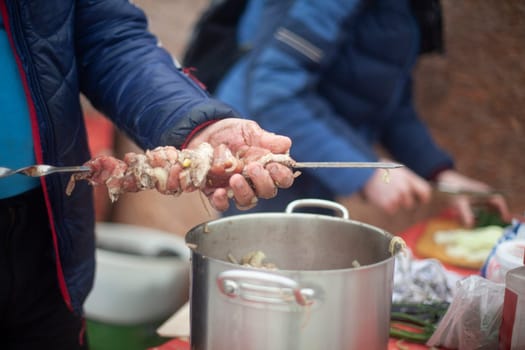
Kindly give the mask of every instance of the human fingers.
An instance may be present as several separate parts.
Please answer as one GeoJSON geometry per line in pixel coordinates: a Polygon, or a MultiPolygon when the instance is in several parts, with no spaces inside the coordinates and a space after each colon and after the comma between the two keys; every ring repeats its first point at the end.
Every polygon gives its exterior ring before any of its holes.
{"type": "Polygon", "coordinates": [[[181,190],[181,185],[179,180],[179,176],[183,168],[177,163],[177,164],[172,165],[168,171],[168,176],[164,186],[160,186],[162,182],[158,181],[155,185],[158,191],[162,193],[172,193],[177,192],[181,190]]]}
{"type": "Polygon", "coordinates": [[[408,194],[403,192],[398,189],[392,189],[385,193],[385,195],[378,201],[379,205],[387,214],[391,215],[395,214],[402,208],[406,209],[411,207],[413,201],[408,194]]]}
{"type": "Polygon", "coordinates": [[[389,184],[387,184],[390,188],[391,198],[390,203],[391,211],[401,208],[406,209],[411,209],[415,205],[416,199],[416,194],[415,190],[418,182],[418,178],[409,171],[405,169],[399,169],[401,170],[391,175],[391,179],[389,184]]]}
{"type": "Polygon", "coordinates": [[[414,198],[410,187],[407,183],[403,182],[398,183],[394,184],[395,187],[391,189],[390,194],[391,192],[390,199],[388,205],[390,213],[395,213],[401,208],[406,209],[410,209],[414,204],[414,198]]]}
{"type": "Polygon", "coordinates": [[[475,216],[472,210],[471,204],[467,196],[455,196],[452,200],[452,206],[456,208],[460,219],[464,226],[469,227],[473,227],[475,222],[475,216]]]}
{"type": "Polygon", "coordinates": [[[430,200],[432,192],[431,186],[425,180],[414,174],[407,174],[400,183],[396,184],[397,202],[398,206],[404,209],[409,210],[413,209],[416,205],[421,204],[428,203],[430,200]]]}
{"type": "Polygon", "coordinates": [[[395,185],[399,188],[400,204],[404,209],[413,209],[416,205],[429,202],[432,194],[432,188],[428,182],[424,179],[409,169],[402,168],[404,169],[399,169],[400,171],[396,173],[399,178],[399,183],[395,185]]]}
{"type": "Polygon", "coordinates": [[[251,120],[243,120],[236,123],[241,126],[242,133],[245,144],[252,147],[257,147],[266,149],[270,152],[280,154],[288,152],[291,146],[291,139],[286,136],[273,133],[261,128],[259,124],[251,120]]]}
{"type": "Polygon", "coordinates": [[[286,136],[276,134],[264,131],[260,135],[258,141],[257,139],[256,144],[259,147],[264,148],[275,154],[283,154],[288,152],[291,147],[292,142],[290,138],[286,136]]]}
{"type": "Polygon", "coordinates": [[[219,189],[215,189],[212,193],[208,195],[208,199],[213,208],[221,212],[222,212],[226,211],[229,207],[229,199],[227,194],[227,190],[224,188],[217,188],[219,189]]]}
{"type": "Polygon", "coordinates": [[[246,144],[245,139],[244,130],[247,124],[256,124],[254,121],[232,118],[226,118],[217,121],[206,126],[196,132],[188,142],[188,148],[193,148],[202,143],[206,142],[214,146],[222,144],[226,145],[231,149],[237,149],[241,146],[246,144]]]}
{"type": "Polygon", "coordinates": [[[498,194],[493,196],[489,198],[488,202],[494,207],[497,209],[500,214],[502,219],[505,221],[509,221],[511,220],[511,216],[507,203],[505,199],[502,195],[498,194]]]}
{"type": "Polygon", "coordinates": [[[367,199],[387,213],[391,215],[396,213],[399,209],[401,205],[402,200],[402,196],[398,188],[391,187],[391,188],[380,187],[380,191],[374,191],[367,199]]]}
{"type": "Polygon", "coordinates": [[[246,210],[251,208],[255,206],[257,202],[257,198],[254,191],[243,175],[239,174],[235,174],[230,177],[229,183],[230,187],[233,192],[233,198],[237,207],[241,210],[246,210]]]}
{"type": "Polygon", "coordinates": [[[425,181],[414,174],[413,176],[410,172],[401,172],[395,175],[387,185],[381,182],[376,184],[375,192],[376,192],[377,201],[384,210],[390,214],[394,214],[400,209],[410,210],[420,203],[424,203],[430,199],[431,191],[430,187],[425,181]]]}
{"type": "Polygon", "coordinates": [[[395,214],[398,210],[400,206],[400,197],[398,196],[389,196],[391,197],[386,197],[382,200],[377,203],[379,203],[379,207],[384,210],[387,214],[391,215],[395,214]]]}
{"type": "Polygon", "coordinates": [[[426,204],[426,203],[430,202],[432,195],[432,186],[426,181],[422,179],[419,179],[413,183],[414,193],[418,203],[426,204]]]}
{"type": "Polygon", "coordinates": [[[261,164],[257,163],[250,163],[245,167],[244,172],[249,178],[255,190],[256,195],[259,197],[268,199],[269,198],[273,198],[277,192],[277,188],[269,172],[261,164]]]}
{"type": "Polygon", "coordinates": [[[400,204],[401,207],[406,210],[410,210],[414,207],[417,202],[415,197],[414,192],[410,191],[405,191],[407,192],[403,192],[401,197],[400,204]]]}
{"type": "Polygon", "coordinates": [[[291,139],[285,136],[272,133],[261,128],[258,123],[252,120],[233,118],[227,118],[218,121],[204,128],[194,135],[188,144],[188,147],[194,147],[200,143],[207,142],[215,146],[222,144],[226,145],[235,152],[244,150],[248,147],[258,147],[266,149],[273,153],[285,153],[291,148],[291,139]]]}
{"type": "MultiPolygon", "coordinates": [[[[269,163],[266,168],[277,187],[282,188],[287,188],[291,187],[294,181],[296,175],[291,169],[281,164],[275,163],[269,163]]],[[[301,173],[296,174],[298,175],[301,173]]]]}
{"type": "Polygon", "coordinates": [[[376,170],[371,177],[367,182],[364,187],[362,192],[366,200],[384,211],[389,214],[393,214],[397,208],[397,188],[392,186],[387,186],[390,184],[385,184],[382,178],[382,175],[379,170],[376,170]]]}

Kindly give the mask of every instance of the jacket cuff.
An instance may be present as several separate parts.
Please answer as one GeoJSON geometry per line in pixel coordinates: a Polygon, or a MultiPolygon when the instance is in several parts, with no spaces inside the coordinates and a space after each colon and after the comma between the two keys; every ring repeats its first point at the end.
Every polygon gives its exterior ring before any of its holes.
{"type": "Polygon", "coordinates": [[[214,123],[219,120],[211,120],[199,125],[194,129],[192,131],[187,137],[184,142],[181,146],[180,149],[185,149],[195,134],[196,134],[201,130],[210,125],[214,123]]]}
{"type": "Polygon", "coordinates": [[[186,145],[189,140],[195,133],[211,123],[226,118],[242,118],[242,116],[230,106],[214,99],[208,99],[206,102],[199,104],[192,108],[185,116],[174,123],[171,128],[162,134],[159,141],[161,145],[171,145],[180,148],[186,145]]]}

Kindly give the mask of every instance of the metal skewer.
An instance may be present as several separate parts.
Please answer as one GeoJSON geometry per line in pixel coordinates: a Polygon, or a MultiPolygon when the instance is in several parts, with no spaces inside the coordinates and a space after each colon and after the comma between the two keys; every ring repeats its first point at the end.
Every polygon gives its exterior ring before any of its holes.
{"type": "Polygon", "coordinates": [[[33,165],[30,166],[14,170],[4,167],[0,167],[0,178],[6,177],[17,174],[20,174],[32,177],[39,177],[48,175],[53,173],[66,172],[80,173],[81,172],[88,172],[92,170],[89,166],[62,166],[40,165],[33,165]]]}
{"type": "Polygon", "coordinates": [[[474,197],[492,197],[496,195],[503,195],[505,194],[501,191],[493,189],[481,190],[474,190],[463,188],[462,187],[445,183],[433,183],[433,187],[439,192],[450,195],[464,195],[474,197]]]}
{"type": "Polygon", "coordinates": [[[294,168],[373,168],[392,169],[404,167],[404,165],[398,163],[384,162],[295,162],[293,165],[294,168]]]}

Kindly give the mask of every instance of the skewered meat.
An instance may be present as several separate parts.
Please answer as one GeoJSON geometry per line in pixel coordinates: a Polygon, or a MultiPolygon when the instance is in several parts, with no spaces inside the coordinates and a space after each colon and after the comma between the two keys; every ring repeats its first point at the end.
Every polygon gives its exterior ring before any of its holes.
{"type": "MultiPolygon", "coordinates": [[[[77,180],[87,180],[92,186],[103,185],[107,186],[109,196],[112,202],[117,200],[120,194],[127,192],[136,192],[155,188],[159,193],[177,195],[183,192],[189,192],[208,187],[214,188],[227,186],[229,178],[236,173],[242,173],[245,165],[243,161],[232,154],[225,144],[214,148],[209,143],[202,143],[198,148],[179,150],[171,146],[159,147],[141,154],[131,152],[126,154],[122,160],[109,156],[99,156],[83,164],[92,168],[92,172],[72,174],[65,193],[71,194],[77,180]]],[[[293,166],[294,162],[288,155],[270,153],[261,157],[256,161],[264,165],[270,162],[278,162],[285,165],[293,166]]]]}
{"type": "Polygon", "coordinates": [[[238,264],[242,266],[249,267],[258,268],[262,269],[277,270],[275,263],[266,262],[266,255],[264,252],[257,250],[259,251],[252,251],[246,254],[242,257],[240,263],[230,252],[227,257],[229,261],[235,264],[238,264]]]}

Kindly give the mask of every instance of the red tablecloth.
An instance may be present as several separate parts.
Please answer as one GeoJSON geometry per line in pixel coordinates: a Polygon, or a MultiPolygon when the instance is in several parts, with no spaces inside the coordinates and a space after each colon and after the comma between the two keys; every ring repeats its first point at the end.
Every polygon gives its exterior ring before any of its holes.
{"type": "Polygon", "coordinates": [[[169,341],[157,347],[150,348],[149,350],[188,350],[191,348],[190,347],[189,343],[183,340],[178,339],[174,339],[174,340],[169,341]]]}
{"type": "MultiPolygon", "coordinates": [[[[408,247],[412,248],[413,253],[415,258],[425,258],[417,255],[413,248],[415,247],[418,239],[422,235],[426,228],[428,221],[424,221],[414,225],[408,229],[404,232],[399,234],[400,237],[404,239],[408,247]]],[[[479,270],[463,268],[443,263],[444,267],[449,271],[455,272],[463,276],[467,276],[475,274],[479,274],[479,270]]],[[[445,211],[438,217],[445,219],[454,219],[455,217],[453,213],[449,211],[445,211]]]]}
{"type": "MultiPolygon", "coordinates": [[[[407,349],[412,350],[429,349],[426,346],[418,344],[411,343],[404,341],[399,342],[399,340],[395,339],[391,339],[388,346],[388,350],[401,350],[401,349],[405,350],[407,349]]],[[[179,339],[175,339],[165,343],[160,346],[149,349],[151,350],[189,350],[190,346],[188,342],[179,339]]]]}

